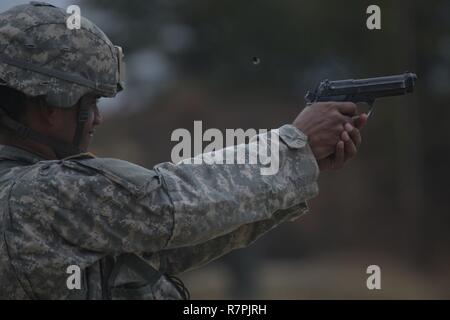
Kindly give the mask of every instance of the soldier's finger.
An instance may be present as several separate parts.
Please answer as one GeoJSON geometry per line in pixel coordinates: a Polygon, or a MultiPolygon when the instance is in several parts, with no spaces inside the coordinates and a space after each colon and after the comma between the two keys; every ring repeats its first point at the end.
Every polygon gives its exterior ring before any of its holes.
{"type": "Polygon", "coordinates": [[[339,141],[336,146],[336,150],[333,161],[332,168],[334,169],[338,169],[343,167],[345,160],[344,143],[343,141],[339,141]]]}
{"type": "Polygon", "coordinates": [[[353,141],[356,146],[359,146],[361,144],[362,140],[360,132],[357,128],[354,128],[353,130],[349,132],[350,137],[352,141],[353,141]]]}
{"type": "Polygon", "coordinates": [[[344,128],[346,131],[350,133],[352,130],[353,132],[354,127],[351,123],[347,122],[346,124],[345,122],[344,128]]]}
{"type": "Polygon", "coordinates": [[[355,144],[353,140],[351,139],[347,141],[346,140],[344,149],[345,153],[345,161],[346,161],[355,157],[357,153],[357,149],[355,144]]]}
{"type": "Polygon", "coordinates": [[[340,139],[344,141],[345,142],[351,139],[350,138],[350,137],[348,133],[346,132],[348,131],[343,131],[340,136],[340,139]]]}
{"type": "Polygon", "coordinates": [[[357,105],[351,102],[338,102],[340,103],[336,103],[337,108],[339,112],[346,115],[353,116],[355,115],[357,111],[357,105]]]}
{"type": "Polygon", "coordinates": [[[365,113],[363,113],[357,116],[353,117],[353,123],[356,128],[361,129],[364,127],[367,122],[368,118],[368,115],[365,113]]]}

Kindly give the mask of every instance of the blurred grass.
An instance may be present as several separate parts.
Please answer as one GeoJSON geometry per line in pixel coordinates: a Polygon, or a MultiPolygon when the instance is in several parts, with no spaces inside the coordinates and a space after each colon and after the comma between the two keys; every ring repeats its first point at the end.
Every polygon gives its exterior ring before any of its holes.
{"type": "MultiPolygon", "coordinates": [[[[446,269],[437,270],[431,273],[423,273],[413,270],[411,266],[391,256],[377,256],[356,252],[352,253],[331,254],[301,261],[277,260],[272,260],[262,263],[259,273],[259,289],[252,298],[257,299],[450,299],[450,289],[448,285],[450,277],[446,269]],[[366,268],[372,264],[378,264],[381,269],[381,290],[368,290],[366,286],[367,275],[366,268]]],[[[233,276],[225,266],[220,263],[214,263],[209,266],[199,270],[191,271],[181,276],[190,290],[192,299],[231,299],[236,298],[230,294],[230,286],[233,282],[233,276]]]]}

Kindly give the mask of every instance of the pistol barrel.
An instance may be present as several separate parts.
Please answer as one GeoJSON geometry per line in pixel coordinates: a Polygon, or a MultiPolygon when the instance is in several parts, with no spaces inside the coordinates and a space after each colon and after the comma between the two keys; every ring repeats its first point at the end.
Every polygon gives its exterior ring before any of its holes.
{"type": "Polygon", "coordinates": [[[416,74],[408,72],[400,75],[387,76],[363,79],[353,79],[332,81],[326,80],[322,81],[316,89],[312,92],[308,92],[305,97],[306,101],[310,103],[322,101],[338,101],[365,102],[371,104],[377,98],[390,96],[403,95],[407,93],[413,92],[415,83],[417,78],[416,74]]]}

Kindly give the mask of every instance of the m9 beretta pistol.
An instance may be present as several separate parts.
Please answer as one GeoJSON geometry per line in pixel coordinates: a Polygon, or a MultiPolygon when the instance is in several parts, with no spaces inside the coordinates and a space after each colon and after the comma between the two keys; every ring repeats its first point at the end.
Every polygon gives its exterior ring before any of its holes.
{"type": "Polygon", "coordinates": [[[402,95],[413,92],[417,75],[413,73],[407,72],[403,74],[363,79],[354,79],[331,81],[327,80],[321,81],[314,91],[308,91],[305,97],[307,105],[317,102],[330,101],[349,101],[355,103],[364,102],[369,105],[368,117],[372,112],[374,103],[377,98],[392,96],[402,95]]]}

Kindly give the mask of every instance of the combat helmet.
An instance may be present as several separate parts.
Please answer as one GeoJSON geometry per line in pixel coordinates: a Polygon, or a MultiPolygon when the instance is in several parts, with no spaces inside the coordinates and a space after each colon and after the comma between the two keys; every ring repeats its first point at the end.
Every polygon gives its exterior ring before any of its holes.
{"type": "Polygon", "coordinates": [[[122,48],[113,45],[106,35],[94,24],[82,16],[80,29],[70,29],[67,25],[67,19],[71,16],[63,10],[47,3],[33,1],[28,4],[16,6],[0,14],[0,85],[15,89],[30,97],[43,96],[50,106],[62,108],[70,108],[80,101],[77,128],[71,145],[42,135],[12,119],[0,107],[0,123],[18,134],[25,139],[30,139],[49,145],[59,157],[69,156],[80,152],[79,147],[83,130],[88,114],[87,106],[83,102],[83,98],[86,94],[91,93],[103,97],[113,97],[124,88],[124,69],[122,48]]]}

